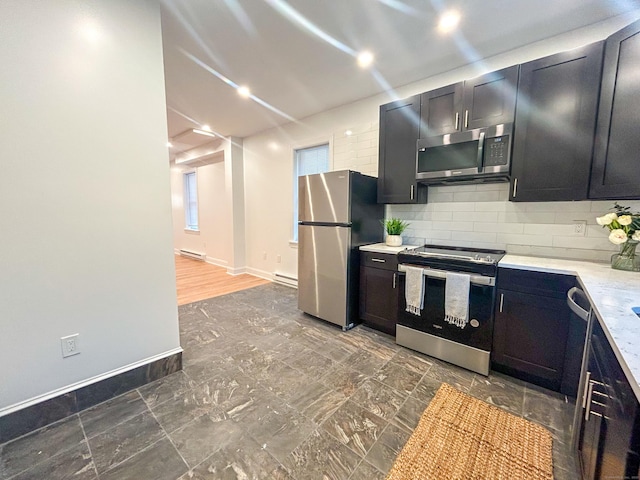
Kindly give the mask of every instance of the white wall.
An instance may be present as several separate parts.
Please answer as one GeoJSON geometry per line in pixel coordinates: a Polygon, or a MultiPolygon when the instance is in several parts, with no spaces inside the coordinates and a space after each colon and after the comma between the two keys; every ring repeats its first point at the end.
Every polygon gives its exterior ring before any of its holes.
{"type": "Polygon", "coordinates": [[[162,51],[159,8],[153,0],[57,0],[51,3],[34,0],[0,1],[0,95],[2,106],[0,125],[0,313],[0,415],[22,405],[140,362],[179,351],[179,341],[171,226],[162,51]],[[79,332],[81,354],[62,359],[60,337],[79,332]]]}
{"type": "MultiPolygon", "coordinates": [[[[483,60],[481,64],[467,66],[399,88],[394,95],[380,95],[312,116],[297,124],[292,123],[245,138],[245,168],[247,263],[248,271],[267,277],[278,271],[297,277],[297,253],[295,245],[290,244],[293,188],[292,173],[294,148],[315,143],[319,139],[332,140],[333,147],[332,170],[348,168],[377,176],[377,141],[379,106],[397,98],[402,98],[473,77],[480,74],[574,48],[602,39],[640,17],[639,10],[633,14],[619,17],[483,60]],[[349,138],[343,136],[346,129],[359,133],[349,138]],[[278,254],[282,257],[281,264],[276,261],[278,254]]],[[[610,205],[605,202],[577,202],[569,207],[565,204],[509,204],[505,185],[482,187],[489,191],[487,203],[467,205],[463,211],[479,218],[477,228],[486,229],[495,223],[498,230],[522,230],[519,237],[504,237],[504,231],[491,232],[464,230],[475,234],[474,243],[507,247],[510,252],[601,259],[616,249],[598,236],[606,237],[605,232],[590,228],[587,237],[575,238],[566,234],[568,226],[556,213],[562,213],[562,208],[581,212],[580,218],[593,223],[593,214],[602,215],[610,205]],[[543,241],[538,238],[538,229],[547,224],[554,224],[550,237],[543,241]],[[546,216],[526,215],[528,211],[553,214],[546,216]],[[504,212],[503,225],[497,212],[504,212]],[[594,255],[590,249],[601,250],[594,255]],[[579,251],[566,251],[572,247],[579,251]],[[556,247],[551,249],[534,247],[556,247]]],[[[463,208],[448,196],[455,192],[468,203],[473,201],[464,190],[477,187],[438,187],[430,189],[429,204],[410,207],[389,207],[387,212],[413,220],[430,221],[434,218],[453,218],[453,210],[463,208]]],[[[439,239],[457,243],[459,226],[452,222],[437,224],[437,233],[431,233],[434,223],[415,224],[410,232],[418,241],[439,239]]]]}
{"type": "Polygon", "coordinates": [[[222,266],[228,266],[231,255],[231,236],[227,234],[230,230],[231,220],[227,207],[225,185],[225,161],[221,157],[220,160],[205,166],[194,168],[188,166],[172,164],[171,169],[171,183],[173,218],[174,246],[177,250],[184,249],[206,254],[208,262],[222,266]],[[183,174],[196,170],[198,195],[199,231],[193,232],[185,229],[184,201],[184,185],[183,174]]]}

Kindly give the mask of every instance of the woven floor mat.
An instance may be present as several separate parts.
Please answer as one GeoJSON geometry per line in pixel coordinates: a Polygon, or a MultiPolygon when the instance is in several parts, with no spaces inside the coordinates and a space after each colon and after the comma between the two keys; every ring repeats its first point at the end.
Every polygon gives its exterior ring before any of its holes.
{"type": "Polygon", "coordinates": [[[494,480],[553,480],[552,453],[552,440],[550,432],[543,427],[462,393],[449,385],[443,384],[424,412],[418,425],[398,456],[386,479],[391,480],[451,480],[455,479],[494,480]]]}

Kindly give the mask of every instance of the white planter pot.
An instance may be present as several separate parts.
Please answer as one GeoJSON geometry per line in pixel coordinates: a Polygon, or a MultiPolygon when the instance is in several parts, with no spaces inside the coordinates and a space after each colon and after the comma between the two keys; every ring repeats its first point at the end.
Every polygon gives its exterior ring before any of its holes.
{"type": "Polygon", "coordinates": [[[402,236],[400,235],[387,235],[386,241],[386,245],[394,247],[397,247],[402,245],[402,236]]]}

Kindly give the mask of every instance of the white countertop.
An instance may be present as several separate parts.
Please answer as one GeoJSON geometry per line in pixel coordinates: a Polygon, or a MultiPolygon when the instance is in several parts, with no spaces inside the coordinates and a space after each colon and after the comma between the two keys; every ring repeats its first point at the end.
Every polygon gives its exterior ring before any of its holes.
{"type": "Polygon", "coordinates": [[[640,401],[640,318],[632,311],[632,307],[640,307],[640,273],[615,270],[608,264],[579,261],[521,256],[506,254],[499,263],[499,267],[563,274],[576,275],[585,292],[588,296],[598,319],[639,401],[640,401]]]}
{"type": "Polygon", "coordinates": [[[377,253],[383,253],[396,254],[406,249],[411,249],[419,247],[415,245],[404,245],[397,247],[393,247],[389,246],[384,243],[377,243],[375,244],[366,245],[358,247],[361,251],[365,251],[377,253]]]}

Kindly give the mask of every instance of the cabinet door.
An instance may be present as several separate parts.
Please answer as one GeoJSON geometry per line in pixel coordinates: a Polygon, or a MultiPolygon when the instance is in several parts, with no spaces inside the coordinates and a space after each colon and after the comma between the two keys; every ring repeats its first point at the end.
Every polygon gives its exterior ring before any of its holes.
{"type": "Polygon", "coordinates": [[[360,317],[366,325],[394,336],[396,332],[397,314],[398,303],[397,274],[395,271],[376,268],[362,267],[360,277],[360,317]]]}
{"type": "Polygon", "coordinates": [[[519,67],[515,65],[498,71],[492,72],[464,82],[464,110],[461,114],[462,118],[462,129],[472,129],[513,122],[515,110],[519,67]]]}
{"type": "Polygon", "coordinates": [[[633,444],[634,426],[638,411],[638,401],[600,325],[595,323],[591,340],[592,353],[595,357],[601,373],[601,386],[594,386],[590,404],[592,408],[599,403],[606,403],[606,410],[603,415],[606,428],[604,433],[601,437],[601,444],[602,455],[597,469],[602,479],[613,478],[625,478],[630,458],[629,454],[633,444]],[[605,395],[600,394],[596,395],[597,391],[604,388],[605,395]]]}
{"type": "Polygon", "coordinates": [[[421,125],[420,138],[453,133],[460,130],[462,122],[461,114],[463,95],[463,82],[454,84],[423,93],[421,96],[421,125]]]}
{"type": "Polygon", "coordinates": [[[637,155],[640,150],[640,135],[638,135],[638,113],[640,109],[640,82],[638,82],[637,67],[640,62],[640,20],[609,37],[605,44],[603,75],[597,126],[594,158],[589,197],[607,199],[640,198],[640,162],[637,155]]]}
{"type": "Polygon", "coordinates": [[[380,106],[379,159],[378,186],[378,203],[426,203],[426,187],[416,183],[416,143],[418,139],[420,118],[420,96],[415,96],[404,100],[380,106]]]}
{"type": "Polygon", "coordinates": [[[599,42],[579,49],[550,56],[521,65],[518,89],[518,102],[512,162],[512,173],[510,201],[558,201],[582,200],[587,198],[602,64],[603,43],[599,42]]]}
{"type": "Polygon", "coordinates": [[[494,341],[492,356],[494,366],[513,375],[554,390],[559,390],[563,373],[564,355],[568,329],[568,309],[565,299],[523,293],[506,290],[498,290],[498,308],[495,316],[494,341]]]}

